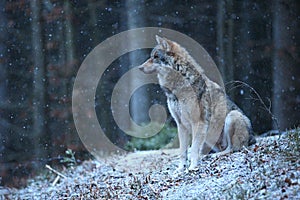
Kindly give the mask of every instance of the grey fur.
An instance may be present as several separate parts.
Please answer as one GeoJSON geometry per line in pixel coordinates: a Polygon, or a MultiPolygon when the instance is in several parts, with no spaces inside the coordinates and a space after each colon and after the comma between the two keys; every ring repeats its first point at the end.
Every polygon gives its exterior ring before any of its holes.
{"type": "Polygon", "coordinates": [[[144,73],[157,73],[159,83],[165,92],[170,112],[177,124],[180,147],[180,159],[179,170],[184,169],[187,165],[187,152],[190,134],[192,135],[191,156],[191,163],[189,169],[192,170],[196,168],[200,156],[212,151],[217,152],[217,155],[223,155],[233,151],[238,151],[244,146],[255,143],[255,139],[253,135],[250,121],[244,114],[227,96],[224,90],[217,84],[209,79],[205,74],[203,70],[195,61],[184,48],[175,42],[157,36],[156,38],[158,45],[152,50],[150,58],[139,67],[144,73]]]}

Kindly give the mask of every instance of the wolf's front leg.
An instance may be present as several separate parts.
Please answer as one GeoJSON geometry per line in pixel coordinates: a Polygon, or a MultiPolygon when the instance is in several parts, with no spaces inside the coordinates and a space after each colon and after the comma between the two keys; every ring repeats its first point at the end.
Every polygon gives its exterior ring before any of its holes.
{"type": "Polygon", "coordinates": [[[207,127],[206,125],[202,123],[199,123],[193,127],[193,129],[191,151],[190,158],[191,156],[191,163],[189,169],[189,170],[193,170],[197,169],[197,167],[199,159],[200,150],[202,150],[205,140],[206,135],[207,127]]]}
{"type": "Polygon", "coordinates": [[[180,148],[180,162],[177,171],[183,171],[187,166],[187,156],[189,140],[189,133],[187,128],[181,124],[178,124],[178,133],[180,148]]]}

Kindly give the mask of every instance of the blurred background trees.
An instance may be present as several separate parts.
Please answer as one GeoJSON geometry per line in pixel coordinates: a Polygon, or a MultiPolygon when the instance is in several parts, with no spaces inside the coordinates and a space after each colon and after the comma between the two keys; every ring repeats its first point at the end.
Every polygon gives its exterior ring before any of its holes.
{"type": "MultiPolygon", "coordinates": [[[[162,27],[176,30],[188,35],[200,43],[214,59],[221,73],[229,95],[245,112],[252,120],[255,132],[260,133],[276,128],[271,117],[249,88],[229,83],[235,80],[240,80],[250,85],[257,91],[278,120],[280,130],[297,127],[300,121],[300,70],[299,66],[300,2],[291,0],[255,1],[216,0],[212,1],[169,1],[165,0],[153,1],[101,1],[91,0],[87,1],[67,0],[63,1],[53,0],[27,0],[9,1],[0,2],[0,135],[0,184],[20,184],[20,176],[31,174],[31,170],[49,163],[58,161],[67,148],[83,154],[85,150],[79,139],[73,122],[71,108],[72,88],[75,77],[81,63],[91,50],[102,41],[115,34],[129,29],[141,27],[162,27]]],[[[142,50],[138,52],[129,53],[116,60],[105,73],[98,88],[95,102],[98,117],[110,140],[123,147],[129,138],[115,125],[110,108],[110,98],[113,87],[121,76],[130,68],[139,64],[147,58],[149,50],[142,50]]],[[[148,110],[148,105],[158,101],[165,106],[165,98],[158,86],[138,90],[131,104],[131,111],[134,119],[141,123],[148,117],[142,114],[148,110]],[[148,102],[146,107],[139,107],[140,102],[148,102]]]]}

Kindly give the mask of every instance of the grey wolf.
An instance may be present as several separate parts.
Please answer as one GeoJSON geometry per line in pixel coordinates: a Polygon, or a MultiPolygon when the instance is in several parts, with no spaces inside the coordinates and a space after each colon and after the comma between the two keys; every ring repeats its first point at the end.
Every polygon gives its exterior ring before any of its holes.
{"type": "Polygon", "coordinates": [[[255,139],[252,132],[252,127],[249,119],[227,96],[223,88],[208,78],[202,69],[187,51],[187,50],[177,43],[166,38],[156,36],[157,44],[152,51],[149,59],[138,67],[145,73],[157,73],[158,80],[159,84],[166,94],[168,108],[177,125],[180,149],[180,163],[177,170],[184,170],[187,166],[187,155],[189,144],[189,135],[192,135],[192,139],[189,170],[193,170],[197,169],[197,164],[201,156],[210,152],[214,152],[218,155],[223,155],[232,152],[241,150],[242,147],[255,143],[255,139]]]}

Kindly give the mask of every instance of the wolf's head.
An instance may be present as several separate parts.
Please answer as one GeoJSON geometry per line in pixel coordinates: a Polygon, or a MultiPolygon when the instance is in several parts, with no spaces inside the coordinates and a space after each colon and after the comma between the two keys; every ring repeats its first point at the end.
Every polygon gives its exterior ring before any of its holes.
{"type": "MultiPolygon", "coordinates": [[[[198,65],[195,61],[186,50],[186,49],[181,46],[177,43],[168,39],[157,36],[156,37],[157,44],[152,50],[150,58],[143,63],[143,64],[139,66],[139,69],[143,71],[145,73],[150,73],[159,72],[160,69],[165,68],[170,68],[183,74],[185,74],[186,68],[185,70],[184,66],[198,66],[198,65]]],[[[198,68],[202,71],[200,67],[198,68]]]]}
{"type": "Polygon", "coordinates": [[[149,59],[145,61],[142,65],[139,66],[139,69],[143,71],[145,73],[151,73],[158,72],[160,68],[164,67],[173,68],[176,54],[175,52],[180,48],[181,48],[178,44],[170,40],[156,36],[156,40],[158,44],[155,46],[151,53],[151,55],[149,59]]]}

